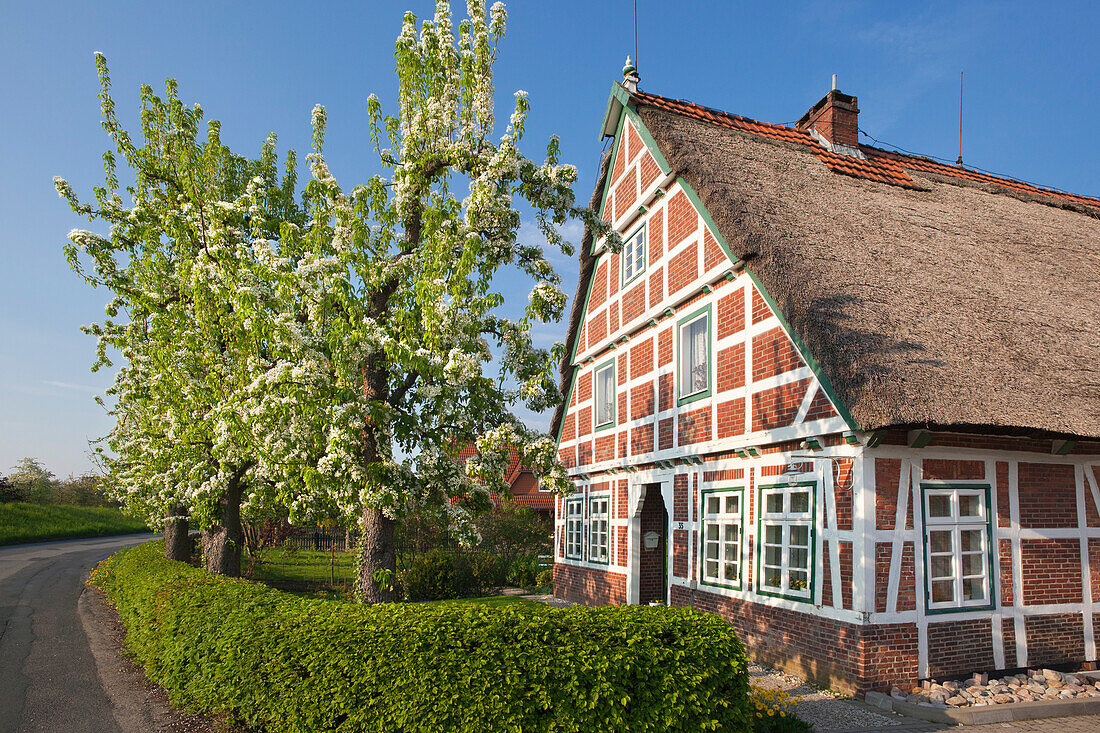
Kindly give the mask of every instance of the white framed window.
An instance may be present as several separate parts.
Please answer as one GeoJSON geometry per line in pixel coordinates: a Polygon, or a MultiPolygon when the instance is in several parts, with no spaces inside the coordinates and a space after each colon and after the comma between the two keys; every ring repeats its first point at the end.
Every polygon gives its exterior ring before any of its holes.
{"type": "Polygon", "coordinates": [[[578,560],[583,558],[583,501],[580,497],[565,501],[566,513],[566,544],[565,553],[567,558],[578,560]]]}
{"type": "Polygon", "coordinates": [[[612,359],[597,366],[594,371],[594,395],[595,399],[594,410],[594,421],[596,429],[605,429],[615,425],[616,399],[615,391],[616,385],[615,359],[612,359]]]}
{"type": "Polygon", "coordinates": [[[702,507],[701,580],[705,583],[741,589],[741,554],[743,511],[743,489],[731,489],[709,489],[702,492],[702,507]]]}
{"type": "Polygon", "coordinates": [[[646,228],[643,226],[627,239],[626,239],[621,253],[622,267],[622,284],[625,285],[640,275],[646,268],[646,228]]]}
{"type": "Polygon", "coordinates": [[[816,486],[811,482],[787,486],[766,486],[760,488],[760,511],[758,535],[758,593],[797,600],[812,601],[813,582],[814,526],[814,498],[816,486]]]}
{"type": "Polygon", "coordinates": [[[591,497],[589,507],[589,549],[588,558],[590,562],[609,563],[609,499],[607,495],[591,497]]]}
{"type": "Polygon", "coordinates": [[[928,612],[992,607],[990,489],[984,486],[922,486],[922,513],[924,527],[926,595],[928,612]]]}
{"type": "Polygon", "coordinates": [[[710,341],[710,307],[707,306],[680,320],[678,326],[678,402],[681,404],[705,397],[710,395],[711,348],[710,341]]]}

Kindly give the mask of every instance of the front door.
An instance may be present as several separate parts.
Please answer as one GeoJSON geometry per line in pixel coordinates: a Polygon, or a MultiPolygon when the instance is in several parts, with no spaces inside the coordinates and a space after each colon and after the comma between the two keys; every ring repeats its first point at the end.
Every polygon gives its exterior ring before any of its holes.
{"type": "Polygon", "coordinates": [[[645,495],[640,514],[640,530],[641,538],[639,570],[639,604],[646,604],[652,601],[666,602],[668,584],[667,571],[667,535],[668,517],[659,483],[645,485],[645,495]]]}

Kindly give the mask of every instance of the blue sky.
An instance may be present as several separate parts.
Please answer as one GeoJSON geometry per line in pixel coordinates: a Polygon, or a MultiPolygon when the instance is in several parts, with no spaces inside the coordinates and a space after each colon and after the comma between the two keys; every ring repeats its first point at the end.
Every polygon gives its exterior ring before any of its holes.
{"type": "MultiPolygon", "coordinates": [[[[249,3],[187,2],[35,3],[0,1],[0,63],[5,114],[0,119],[0,465],[3,474],[23,455],[37,456],[60,476],[88,470],[87,441],[108,431],[109,419],[91,399],[111,382],[110,373],[90,374],[95,344],[78,326],[101,319],[106,293],[90,290],[69,271],[60,251],[68,230],[81,224],[56,195],[50,179],[62,174],[84,195],[103,178],[100,157],[107,143],[100,128],[93,51],[105,52],[112,70],[115,99],[127,122],[134,121],[139,83],[161,88],[165,77],[179,80],[183,96],[223,123],[223,139],[240,152],[254,154],[269,130],[279,135],[280,149],[308,150],[310,108],[317,102],[329,108],[327,158],[345,187],[361,181],[374,171],[366,124],[365,100],[372,91],[389,103],[395,92],[391,49],[406,7],[424,17],[434,11],[431,2],[249,3]]],[[[979,2],[719,2],[673,3],[639,0],[638,36],[641,88],[772,122],[793,122],[827,91],[834,72],[843,91],[859,96],[861,128],[877,138],[916,152],[952,159],[957,155],[958,71],[966,71],[964,157],[968,164],[1075,192],[1100,196],[1100,136],[1091,128],[1100,117],[1100,49],[1095,38],[1100,9],[1091,3],[979,2]]],[[[512,92],[524,88],[533,102],[525,148],[529,156],[539,158],[548,135],[560,135],[564,159],[579,167],[578,197],[588,200],[603,143],[596,136],[609,90],[633,44],[632,0],[595,2],[514,0],[496,77],[500,119],[506,119],[512,92]]],[[[576,264],[560,261],[569,294],[576,288],[576,264]]],[[[565,322],[538,330],[541,339],[564,338],[565,322]]],[[[526,290],[506,293],[518,309],[526,301],[526,290]]]]}

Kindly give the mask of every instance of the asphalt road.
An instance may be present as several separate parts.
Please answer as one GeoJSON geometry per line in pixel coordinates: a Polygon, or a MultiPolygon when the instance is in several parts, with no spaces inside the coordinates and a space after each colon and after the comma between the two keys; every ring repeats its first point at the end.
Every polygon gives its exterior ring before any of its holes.
{"type": "Polygon", "coordinates": [[[153,536],[145,534],[0,547],[0,733],[122,733],[112,708],[112,702],[102,684],[78,608],[83,580],[97,562],[121,548],[148,540],[153,536]]]}

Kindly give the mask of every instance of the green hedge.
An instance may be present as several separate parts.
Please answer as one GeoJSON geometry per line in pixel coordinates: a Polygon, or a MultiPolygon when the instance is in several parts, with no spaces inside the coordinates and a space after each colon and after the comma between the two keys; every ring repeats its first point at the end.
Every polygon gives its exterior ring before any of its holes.
{"type": "Polygon", "coordinates": [[[361,605],[301,598],[242,580],[222,578],[164,558],[161,541],[122,551],[101,564],[90,578],[115,604],[127,629],[127,644],[150,678],[168,690],[175,704],[195,710],[226,712],[248,724],[272,731],[536,731],[749,730],[746,654],[730,626],[718,618],[685,609],[618,607],[565,609],[417,604],[361,605]]]}

